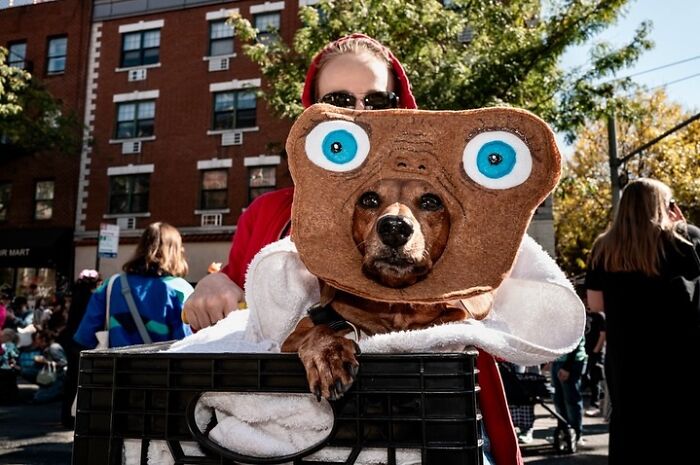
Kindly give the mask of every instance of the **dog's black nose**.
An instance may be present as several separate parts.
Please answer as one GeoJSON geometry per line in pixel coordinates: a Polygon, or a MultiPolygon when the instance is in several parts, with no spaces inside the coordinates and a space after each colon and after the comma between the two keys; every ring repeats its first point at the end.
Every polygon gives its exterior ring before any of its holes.
{"type": "Polygon", "coordinates": [[[410,220],[402,216],[388,215],[381,218],[378,222],[377,227],[377,231],[382,242],[389,247],[396,248],[407,243],[413,233],[413,226],[410,220]]]}

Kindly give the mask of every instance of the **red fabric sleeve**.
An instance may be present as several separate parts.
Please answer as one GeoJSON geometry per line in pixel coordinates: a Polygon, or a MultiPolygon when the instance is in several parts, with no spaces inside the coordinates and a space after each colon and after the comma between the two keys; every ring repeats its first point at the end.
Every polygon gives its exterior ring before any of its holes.
{"type": "Polygon", "coordinates": [[[245,249],[250,240],[251,231],[251,227],[255,222],[257,209],[254,201],[247,210],[240,215],[232,241],[227,264],[220,271],[224,273],[242,289],[244,285],[244,275],[247,265],[243,264],[245,249]]]}
{"type": "Polygon", "coordinates": [[[490,451],[496,465],[522,465],[523,461],[518,444],[517,438],[508,407],[504,389],[498,368],[494,359],[490,354],[480,351],[477,361],[479,383],[481,388],[480,403],[485,429],[490,441],[490,451]]]}

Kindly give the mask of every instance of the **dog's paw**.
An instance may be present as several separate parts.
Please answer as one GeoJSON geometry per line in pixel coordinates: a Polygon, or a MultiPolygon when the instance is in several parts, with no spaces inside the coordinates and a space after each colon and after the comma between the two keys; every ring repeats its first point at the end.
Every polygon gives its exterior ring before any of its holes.
{"type": "Polygon", "coordinates": [[[352,385],[358,372],[359,364],[355,356],[360,353],[359,346],[353,341],[336,334],[333,330],[323,325],[317,325],[298,349],[299,355],[305,367],[310,390],[318,399],[325,398],[329,400],[338,400],[352,385]]]}

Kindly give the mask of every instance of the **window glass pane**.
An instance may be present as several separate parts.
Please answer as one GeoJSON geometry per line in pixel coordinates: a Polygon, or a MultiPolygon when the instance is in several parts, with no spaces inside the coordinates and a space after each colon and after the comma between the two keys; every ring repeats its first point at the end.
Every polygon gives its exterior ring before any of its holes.
{"type": "Polygon", "coordinates": [[[148,120],[138,120],[138,126],[137,137],[148,137],[153,135],[154,131],[154,122],[153,118],[148,120]]]}
{"type": "Polygon", "coordinates": [[[140,102],[138,105],[138,119],[149,119],[154,117],[155,111],[155,102],[151,101],[147,102],[140,102]]]}
{"type": "Polygon", "coordinates": [[[50,58],[48,62],[47,71],[49,73],[57,73],[61,72],[65,70],[65,64],[66,60],[64,56],[59,58],[50,58]]]}
{"type": "Polygon", "coordinates": [[[147,193],[149,189],[149,179],[150,179],[148,175],[136,175],[134,177],[133,188],[133,192],[138,193],[147,193]]]}
{"type": "Polygon", "coordinates": [[[116,194],[124,193],[128,192],[128,176],[111,176],[110,179],[110,192],[116,194]]]}
{"type": "Polygon", "coordinates": [[[227,189],[227,170],[211,170],[209,171],[204,171],[202,179],[202,189],[206,190],[219,189],[227,189]]]}
{"type": "Polygon", "coordinates": [[[263,187],[259,188],[251,188],[250,191],[250,201],[251,203],[254,199],[263,194],[275,190],[275,188],[273,187],[263,187]]]}
{"type": "Polygon", "coordinates": [[[141,48],[141,33],[137,32],[133,33],[124,34],[123,39],[123,50],[126,51],[137,50],[141,48]]]}
{"type": "Polygon", "coordinates": [[[36,202],[35,211],[35,219],[40,220],[50,219],[52,216],[52,200],[42,200],[36,202]]]}
{"type": "Polygon", "coordinates": [[[36,183],[35,199],[39,200],[54,199],[54,181],[42,181],[36,183]]]}
{"type": "Polygon", "coordinates": [[[143,63],[141,63],[145,65],[150,64],[154,64],[159,62],[159,48],[154,48],[152,49],[148,49],[144,50],[143,55],[143,63]]]}
{"type": "Polygon", "coordinates": [[[237,109],[247,109],[256,108],[256,93],[253,91],[247,91],[243,92],[239,92],[237,102],[238,104],[237,109]]]}
{"type": "Polygon", "coordinates": [[[251,168],[250,170],[249,187],[275,186],[275,182],[276,166],[260,166],[262,167],[251,168]]]}
{"type": "Polygon", "coordinates": [[[128,122],[122,122],[118,123],[117,127],[117,131],[116,138],[131,138],[135,137],[135,130],[136,126],[135,122],[132,121],[128,122]]]}
{"type": "Polygon", "coordinates": [[[0,221],[6,220],[7,216],[8,204],[9,204],[11,189],[11,183],[0,184],[0,221]]]}
{"type": "Polygon", "coordinates": [[[117,119],[119,122],[126,121],[132,121],[135,119],[136,109],[136,105],[131,103],[126,104],[118,104],[118,114],[117,119]]]}
{"type": "Polygon", "coordinates": [[[9,46],[9,51],[7,60],[9,65],[12,66],[23,68],[25,64],[26,52],[26,48],[27,46],[25,42],[13,44],[9,46]]]}
{"type": "Polygon", "coordinates": [[[225,21],[218,21],[210,23],[210,38],[215,39],[230,38],[234,36],[234,31],[233,27],[229,26],[225,21]]]}
{"type": "Polygon", "coordinates": [[[123,56],[122,66],[125,67],[137,66],[141,64],[141,57],[140,50],[136,50],[138,51],[133,51],[125,52],[123,56]]]}
{"type": "Polygon", "coordinates": [[[231,111],[234,109],[235,97],[235,93],[219,93],[215,95],[215,111],[219,112],[220,111],[231,111]]]}
{"type": "Polygon", "coordinates": [[[144,32],[143,37],[143,48],[159,47],[160,41],[160,30],[155,30],[149,31],[144,32]]]}
{"type": "Polygon", "coordinates": [[[258,31],[263,32],[274,30],[279,30],[280,27],[281,17],[280,13],[267,13],[265,14],[260,14],[255,16],[255,27],[258,31]]]}
{"type": "Polygon", "coordinates": [[[67,38],[63,37],[61,38],[57,38],[49,40],[49,57],[53,57],[64,56],[66,55],[67,43],[67,38]]]}
{"type": "Polygon", "coordinates": [[[201,208],[204,210],[218,209],[222,209],[227,207],[227,190],[219,190],[217,191],[206,191],[202,192],[202,203],[201,208]]]}
{"type": "Polygon", "coordinates": [[[232,129],[234,126],[234,118],[233,113],[216,113],[214,121],[214,129],[232,129]]]}
{"type": "Polygon", "coordinates": [[[210,45],[210,50],[209,55],[212,56],[229,55],[233,54],[233,41],[229,39],[220,40],[212,41],[210,45]]]}
{"type": "Polygon", "coordinates": [[[113,214],[120,213],[128,213],[128,202],[129,196],[126,194],[113,194],[110,198],[110,203],[109,212],[113,214]]]}
{"type": "Polygon", "coordinates": [[[237,113],[236,126],[239,128],[254,127],[256,124],[256,109],[251,109],[249,110],[239,110],[237,113]]]}
{"type": "Polygon", "coordinates": [[[134,194],[132,197],[132,203],[130,213],[142,213],[148,211],[148,194],[147,192],[143,194],[134,194]]]}

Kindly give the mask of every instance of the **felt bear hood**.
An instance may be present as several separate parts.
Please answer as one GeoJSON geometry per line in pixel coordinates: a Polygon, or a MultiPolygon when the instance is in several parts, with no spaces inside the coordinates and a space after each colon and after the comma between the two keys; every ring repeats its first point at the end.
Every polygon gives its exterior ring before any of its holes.
{"type": "Polygon", "coordinates": [[[292,213],[292,237],[302,261],[311,273],[336,288],[370,299],[391,302],[435,302],[467,297],[497,288],[512,268],[518,249],[535,210],[554,188],[560,175],[561,159],[553,133],[546,123],[529,112],[511,108],[489,108],[456,112],[411,110],[358,111],[317,104],[307,109],[293,125],[286,143],[290,169],[295,185],[292,213]],[[353,238],[353,213],[360,196],[383,179],[425,181],[442,200],[450,216],[450,227],[447,245],[431,271],[424,279],[404,288],[385,287],[362,273],[362,256],[353,238]]]}

